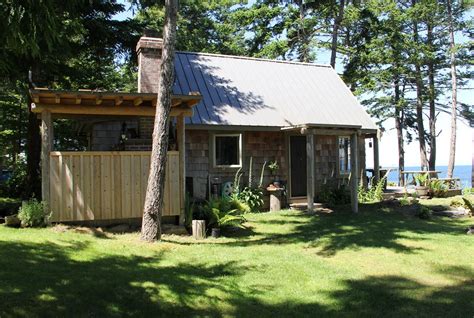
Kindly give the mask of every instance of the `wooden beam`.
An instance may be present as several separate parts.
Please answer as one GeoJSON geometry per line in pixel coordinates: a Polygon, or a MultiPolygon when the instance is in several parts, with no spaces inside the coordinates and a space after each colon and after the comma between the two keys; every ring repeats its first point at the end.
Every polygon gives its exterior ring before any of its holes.
{"type": "Polygon", "coordinates": [[[120,96],[115,99],[115,104],[116,106],[120,106],[123,102],[123,96],[120,96]]]}
{"type": "Polygon", "coordinates": [[[379,141],[378,134],[374,137],[373,138],[373,144],[374,170],[374,180],[376,184],[379,180],[380,176],[380,172],[379,153],[379,141]]]}
{"type": "Polygon", "coordinates": [[[80,105],[82,101],[82,98],[78,95],[76,95],[75,102],[76,105],[80,105]]]}
{"type": "Polygon", "coordinates": [[[305,135],[308,134],[313,134],[329,136],[349,136],[358,130],[352,129],[336,129],[338,128],[332,129],[323,129],[311,128],[313,129],[302,128],[300,132],[305,135]]]}
{"type": "Polygon", "coordinates": [[[135,100],[134,98],[133,104],[134,102],[134,106],[138,106],[142,104],[143,100],[142,98],[136,98],[135,100]]]}
{"type": "Polygon", "coordinates": [[[53,141],[53,127],[52,123],[51,112],[46,110],[41,113],[41,130],[40,128],[41,136],[41,169],[42,191],[42,199],[45,203],[44,208],[47,215],[49,215],[50,211],[50,152],[52,151],[53,141]]]}
{"type": "Polygon", "coordinates": [[[177,142],[179,153],[179,168],[180,172],[179,172],[180,204],[180,211],[179,224],[184,226],[185,216],[184,211],[186,191],[185,188],[185,179],[186,181],[185,172],[185,118],[182,114],[176,118],[177,122],[177,127],[176,125],[177,133],[177,142]]]}
{"type": "Polygon", "coordinates": [[[307,163],[307,198],[308,212],[313,211],[314,202],[315,188],[315,182],[314,175],[315,171],[314,144],[314,134],[306,134],[306,141],[307,163]]]}
{"type": "MultiPolygon", "coordinates": [[[[124,106],[119,107],[107,106],[97,106],[75,105],[62,105],[36,104],[32,111],[36,113],[40,113],[47,110],[54,114],[63,114],[86,115],[129,116],[136,116],[155,117],[155,107],[141,106],[136,107],[124,106]]],[[[176,107],[171,109],[170,116],[175,117],[181,115],[189,117],[193,115],[193,111],[192,108],[186,108],[176,107]]]]}
{"type": "Polygon", "coordinates": [[[55,94],[55,102],[56,104],[60,104],[61,99],[59,94],[55,94]]]}
{"type": "Polygon", "coordinates": [[[351,150],[350,148],[351,154],[351,183],[351,205],[353,213],[358,213],[358,197],[359,175],[359,159],[358,142],[359,144],[358,138],[358,134],[354,132],[351,136],[351,150]]]}

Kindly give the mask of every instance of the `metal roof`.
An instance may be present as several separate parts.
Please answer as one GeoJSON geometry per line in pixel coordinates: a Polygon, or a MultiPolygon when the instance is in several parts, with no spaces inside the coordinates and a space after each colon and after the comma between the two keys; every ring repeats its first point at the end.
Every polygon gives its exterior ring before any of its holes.
{"type": "Polygon", "coordinates": [[[203,53],[177,52],[175,61],[176,79],[173,93],[186,95],[197,90],[202,94],[202,100],[194,109],[194,116],[187,119],[187,124],[283,127],[306,124],[329,125],[357,125],[364,129],[378,129],[367,113],[332,67],[323,65],[212,54],[203,53]]]}

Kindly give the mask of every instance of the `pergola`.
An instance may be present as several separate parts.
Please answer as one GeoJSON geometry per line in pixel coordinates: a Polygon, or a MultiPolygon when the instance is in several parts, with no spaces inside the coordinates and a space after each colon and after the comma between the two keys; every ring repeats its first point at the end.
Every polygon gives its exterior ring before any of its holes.
{"type": "MultiPolygon", "coordinates": [[[[72,152],[65,153],[53,152],[53,143],[54,135],[52,122],[53,118],[78,118],[100,116],[124,116],[151,117],[155,116],[157,101],[157,94],[143,93],[107,92],[86,90],[68,91],[45,89],[34,89],[29,91],[33,102],[32,111],[39,114],[41,121],[41,154],[42,198],[46,202],[48,213],[54,209],[70,211],[63,216],[52,218],[56,221],[76,221],[114,218],[115,210],[121,210],[121,217],[137,215],[125,215],[123,205],[132,206],[128,202],[122,201],[122,205],[118,206],[117,202],[126,191],[121,191],[119,196],[110,192],[119,191],[119,188],[134,182],[142,190],[148,176],[144,156],[149,156],[149,152],[136,152],[135,157],[129,158],[116,158],[110,156],[130,156],[129,152],[72,152]],[[126,166],[127,160],[138,160],[142,175],[139,181],[135,175],[137,171],[129,171],[130,180],[123,180],[123,170],[116,174],[115,159],[122,170],[126,166]],[[100,168],[96,168],[95,158],[106,155],[106,159],[100,161],[100,168]],[[93,204],[99,209],[106,210],[100,218],[94,210],[93,204]],[[57,197],[62,195],[62,188],[69,190],[68,198],[57,197]],[[100,199],[95,199],[92,192],[102,190],[100,199]],[[92,189],[98,177],[98,181],[94,190],[84,190],[89,183],[92,189]],[[52,160],[53,156],[64,156],[70,157],[61,157],[58,162],[52,160]],[[87,191],[91,197],[92,203],[87,203],[87,191]],[[104,162],[112,165],[104,168],[104,162]],[[56,162],[60,166],[54,171],[56,162]],[[108,169],[104,172],[100,171],[96,169],[108,169]],[[54,185],[55,180],[61,185],[54,185]],[[85,179],[87,174],[91,180],[85,179]],[[96,189],[98,183],[101,189],[96,189]],[[110,196],[104,199],[105,194],[110,196]]],[[[170,116],[176,118],[177,142],[179,151],[172,152],[179,171],[172,170],[179,180],[170,180],[177,183],[175,188],[180,190],[177,196],[174,192],[174,197],[179,198],[179,206],[173,207],[181,217],[184,206],[185,168],[184,156],[185,136],[184,132],[185,126],[184,118],[193,114],[193,106],[201,101],[201,96],[196,92],[189,95],[172,95],[172,102],[170,116]]],[[[131,192],[137,192],[136,188],[131,187],[131,192]]],[[[133,170],[132,162],[129,168],[133,170]]],[[[142,199],[138,197],[134,201],[142,199]]],[[[134,210],[138,209],[138,204],[134,210]]]]}
{"type": "Polygon", "coordinates": [[[294,131],[306,136],[307,172],[307,204],[309,212],[313,210],[315,194],[315,150],[314,148],[316,135],[333,136],[338,136],[345,135],[351,137],[351,173],[349,177],[350,182],[351,200],[352,211],[358,213],[358,188],[362,171],[360,171],[359,154],[359,139],[362,135],[364,138],[372,138],[374,145],[374,178],[376,183],[379,179],[379,135],[378,130],[371,130],[364,129],[359,125],[334,125],[311,124],[307,124],[291,126],[283,128],[284,131],[294,131]]]}

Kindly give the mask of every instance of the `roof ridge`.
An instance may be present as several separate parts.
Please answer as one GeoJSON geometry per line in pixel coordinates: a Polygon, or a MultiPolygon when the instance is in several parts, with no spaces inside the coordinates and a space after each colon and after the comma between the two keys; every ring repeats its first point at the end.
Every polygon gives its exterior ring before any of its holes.
{"type": "Polygon", "coordinates": [[[176,53],[190,54],[195,55],[200,55],[217,57],[248,60],[260,61],[264,61],[269,62],[286,64],[303,65],[319,67],[333,68],[328,64],[325,64],[313,63],[293,61],[284,60],[280,60],[264,58],[251,57],[245,56],[231,55],[212,53],[199,52],[181,51],[176,51],[176,53]]]}

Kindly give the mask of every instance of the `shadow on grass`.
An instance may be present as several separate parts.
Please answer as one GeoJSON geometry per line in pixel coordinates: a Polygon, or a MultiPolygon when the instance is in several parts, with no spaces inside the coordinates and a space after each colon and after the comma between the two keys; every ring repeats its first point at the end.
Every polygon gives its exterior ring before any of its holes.
{"type": "Polygon", "coordinates": [[[339,251],[346,249],[354,249],[366,247],[386,248],[401,253],[416,253],[420,248],[401,244],[400,239],[408,238],[412,240],[423,240],[422,236],[414,238],[412,234],[431,234],[436,233],[440,234],[463,235],[463,225],[456,224],[454,220],[435,219],[427,221],[408,216],[400,211],[396,212],[382,204],[373,204],[371,205],[362,205],[359,213],[355,214],[344,208],[334,213],[328,214],[310,214],[299,212],[292,212],[282,215],[280,219],[267,219],[255,221],[257,231],[259,224],[267,226],[274,226],[275,231],[261,235],[256,238],[222,243],[229,245],[243,246],[263,244],[275,244],[282,245],[303,243],[310,247],[319,249],[318,254],[324,256],[333,256],[339,251]],[[282,225],[290,225],[290,230],[280,230],[282,225]]]}
{"type": "MultiPolygon", "coordinates": [[[[225,262],[214,264],[181,262],[170,264],[166,259],[166,253],[158,253],[152,257],[110,255],[94,259],[79,259],[79,251],[82,258],[87,256],[88,243],[71,242],[58,245],[53,243],[35,244],[2,241],[0,245],[0,317],[21,316],[27,317],[46,316],[102,317],[168,316],[199,316],[216,317],[229,316],[246,317],[389,316],[445,317],[450,316],[468,317],[473,313],[474,275],[472,269],[465,267],[445,268],[437,270],[454,281],[453,286],[438,288],[424,285],[416,281],[397,276],[369,277],[359,280],[344,280],[330,290],[321,290],[320,295],[330,299],[330,303],[320,303],[315,300],[304,303],[289,293],[286,300],[275,301],[268,286],[246,286],[240,282],[246,272],[259,270],[248,266],[242,266],[235,262],[225,262]]],[[[321,299],[317,294],[313,299],[321,299]]],[[[290,284],[298,285],[296,281],[290,284]]]]}

